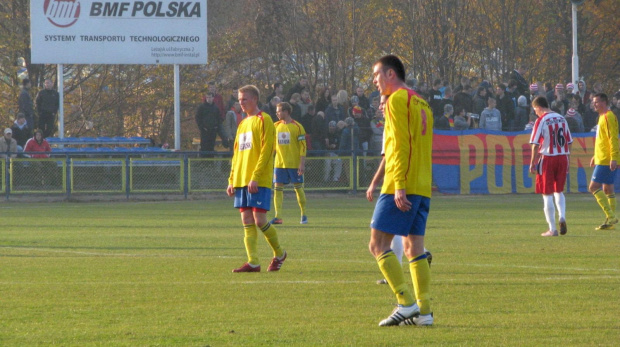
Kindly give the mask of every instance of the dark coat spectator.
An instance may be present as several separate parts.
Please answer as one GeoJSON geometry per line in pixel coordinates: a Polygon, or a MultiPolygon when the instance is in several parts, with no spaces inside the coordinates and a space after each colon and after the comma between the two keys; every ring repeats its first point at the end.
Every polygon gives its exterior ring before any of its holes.
{"type": "MultiPolygon", "coordinates": [[[[201,139],[200,152],[210,152],[214,151],[215,144],[218,133],[223,133],[222,121],[219,108],[214,104],[214,96],[211,92],[207,93],[205,102],[199,106],[195,118],[200,134],[201,139]]],[[[226,136],[222,134],[221,138],[226,140],[226,136]]]]}
{"type": "Polygon", "coordinates": [[[327,145],[328,127],[325,121],[325,115],[323,111],[318,111],[312,121],[311,127],[311,131],[312,137],[311,136],[312,145],[313,150],[323,150],[327,149],[327,145]]]}
{"type": "Polygon", "coordinates": [[[441,86],[441,79],[436,79],[433,84],[432,88],[429,92],[429,105],[433,112],[434,120],[443,115],[442,100],[442,94],[439,89],[441,86]]]}
{"type": "Polygon", "coordinates": [[[338,122],[345,119],[347,115],[345,109],[338,103],[338,99],[336,95],[331,96],[332,102],[325,110],[325,122],[328,123],[332,121],[338,122]]]}
{"type": "Polygon", "coordinates": [[[465,111],[470,113],[473,112],[473,99],[470,92],[471,88],[469,85],[465,85],[462,90],[454,95],[453,101],[453,105],[455,109],[460,108],[464,109],[465,111]]]}
{"type": "Polygon", "coordinates": [[[53,85],[52,81],[50,79],[46,79],[44,83],[44,89],[40,90],[35,100],[39,119],[39,123],[38,127],[43,131],[43,136],[46,138],[53,135],[55,131],[56,116],[59,109],[59,94],[56,90],[52,89],[53,85]]]}
{"type": "Polygon", "coordinates": [[[17,118],[11,128],[12,132],[12,137],[17,141],[17,145],[23,148],[28,140],[33,136],[32,129],[28,124],[25,118],[25,115],[19,112],[17,118]]]}
{"type": "Polygon", "coordinates": [[[22,82],[22,89],[19,96],[18,101],[18,113],[23,113],[27,121],[31,128],[35,127],[34,113],[34,109],[33,100],[30,94],[30,88],[31,84],[29,79],[24,79],[22,82]]]}
{"type": "Polygon", "coordinates": [[[509,78],[515,80],[517,83],[517,90],[519,95],[525,95],[528,90],[529,83],[528,85],[528,83],[523,76],[526,70],[526,66],[522,65],[517,69],[511,71],[509,78]]]}

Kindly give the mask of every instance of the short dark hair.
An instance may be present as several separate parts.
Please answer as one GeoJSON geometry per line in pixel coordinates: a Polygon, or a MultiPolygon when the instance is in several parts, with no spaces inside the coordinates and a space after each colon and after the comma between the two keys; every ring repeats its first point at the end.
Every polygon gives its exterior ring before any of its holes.
{"type": "Polygon", "coordinates": [[[277,82],[273,84],[273,88],[274,90],[281,86],[283,84],[281,83],[277,82]]]}
{"type": "Polygon", "coordinates": [[[27,78],[26,78],[22,80],[22,86],[24,86],[30,83],[30,80],[27,78]]]}
{"type": "Polygon", "coordinates": [[[207,92],[206,94],[207,98],[208,96],[213,97],[214,97],[214,93],[210,92],[207,92]]]}
{"type": "Polygon", "coordinates": [[[604,93],[598,93],[594,95],[595,98],[599,98],[601,100],[599,101],[603,101],[608,105],[609,103],[608,96],[604,93]]]}
{"type": "Polygon", "coordinates": [[[281,102],[276,106],[279,107],[281,110],[286,111],[290,114],[291,112],[292,114],[292,106],[287,102],[281,102]]]}
{"type": "Polygon", "coordinates": [[[496,86],[502,90],[505,90],[506,89],[506,85],[502,83],[500,83],[496,86]]]}
{"type": "Polygon", "coordinates": [[[532,107],[536,106],[544,108],[549,108],[549,104],[547,99],[543,96],[537,96],[532,102],[532,107]]]}
{"type": "Polygon", "coordinates": [[[405,82],[406,76],[405,70],[404,66],[402,62],[397,56],[393,55],[387,55],[380,58],[375,64],[381,64],[383,72],[387,72],[390,69],[394,70],[397,76],[400,81],[405,82]]]}
{"type": "Polygon", "coordinates": [[[510,88],[514,87],[518,85],[518,82],[516,80],[512,79],[508,82],[508,88],[510,88]]]}

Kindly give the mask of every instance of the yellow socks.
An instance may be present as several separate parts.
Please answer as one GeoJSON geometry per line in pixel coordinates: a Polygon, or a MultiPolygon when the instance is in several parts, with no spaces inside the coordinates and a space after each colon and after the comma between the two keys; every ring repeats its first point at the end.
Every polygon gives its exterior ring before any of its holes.
{"type": "Polygon", "coordinates": [[[279,218],[280,212],[282,208],[283,194],[283,187],[281,186],[274,186],[274,204],[275,218],[279,218]]]}
{"type": "Polygon", "coordinates": [[[428,263],[426,254],[423,254],[409,261],[414,290],[417,303],[420,309],[420,314],[425,315],[431,313],[430,300],[430,281],[431,277],[430,272],[430,268],[428,263]]]}
{"type": "Polygon", "coordinates": [[[615,193],[611,193],[613,194],[606,195],[609,203],[611,212],[612,212],[613,216],[615,216],[616,210],[616,200],[615,193]]]}
{"type": "MultiPolygon", "coordinates": [[[[606,218],[614,218],[615,216],[615,208],[613,211],[610,204],[610,200],[601,189],[599,189],[593,193],[594,196],[606,215],[606,218]]],[[[614,204],[615,207],[615,193],[613,198],[614,204]]]]}
{"type": "Polygon", "coordinates": [[[248,258],[248,262],[252,265],[259,265],[259,261],[257,253],[257,232],[256,225],[253,224],[247,225],[244,224],[244,242],[248,258]]]}
{"type": "Polygon", "coordinates": [[[274,257],[282,257],[284,253],[280,245],[275,227],[269,223],[261,227],[262,232],[273,251],[274,257]]]}
{"type": "Polygon", "coordinates": [[[408,284],[405,280],[405,277],[401,266],[392,250],[389,250],[377,257],[376,259],[380,269],[391,288],[395,294],[399,305],[410,306],[414,304],[415,300],[408,284]]]}
{"type": "Polygon", "coordinates": [[[305,211],[306,205],[306,199],[305,192],[303,186],[303,184],[299,183],[294,184],[294,186],[296,194],[298,203],[301,211],[301,215],[304,216],[306,215],[305,211]]]}

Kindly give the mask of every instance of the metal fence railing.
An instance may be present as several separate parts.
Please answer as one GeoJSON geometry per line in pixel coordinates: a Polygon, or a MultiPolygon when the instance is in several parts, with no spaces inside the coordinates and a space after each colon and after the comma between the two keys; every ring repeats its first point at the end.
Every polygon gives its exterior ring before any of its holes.
{"type": "MultiPolygon", "coordinates": [[[[137,194],[153,193],[176,194],[186,197],[193,193],[223,192],[227,186],[230,169],[231,152],[215,152],[203,157],[197,152],[175,152],[137,153],[99,152],[54,151],[49,158],[36,159],[24,157],[0,159],[2,180],[1,191],[8,199],[12,196],[32,194],[71,195],[104,194],[119,194],[128,198],[137,194]]],[[[365,188],[369,185],[380,161],[380,157],[363,156],[352,153],[348,155],[338,155],[332,152],[322,151],[310,152],[306,160],[305,187],[307,191],[354,191],[365,188]]]]}

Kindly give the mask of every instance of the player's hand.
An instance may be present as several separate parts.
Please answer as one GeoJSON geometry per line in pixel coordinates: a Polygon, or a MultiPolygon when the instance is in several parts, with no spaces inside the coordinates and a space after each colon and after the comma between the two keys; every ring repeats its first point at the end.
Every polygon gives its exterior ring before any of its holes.
{"type": "Polygon", "coordinates": [[[248,185],[248,192],[251,193],[258,193],[258,183],[255,181],[250,181],[248,185]]]}
{"type": "Polygon", "coordinates": [[[594,157],[592,157],[590,163],[590,167],[594,167],[595,166],[594,161],[594,157]]]}
{"type": "Polygon", "coordinates": [[[404,189],[400,189],[395,191],[395,197],[394,197],[396,205],[398,209],[404,212],[406,212],[410,210],[412,206],[410,201],[408,200],[404,189]]]}
{"type": "Polygon", "coordinates": [[[530,164],[529,171],[530,173],[534,174],[538,173],[535,171],[537,171],[536,169],[536,165],[532,164],[530,164]]]}
{"type": "Polygon", "coordinates": [[[227,195],[230,197],[231,197],[235,194],[235,190],[233,186],[232,185],[228,185],[227,189],[226,190],[227,195]]]}
{"type": "Polygon", "coordinates": [[[305,165],[302,163],[301,163],[298,169],[298,175],[301,176],[304,174],[305,170],[305,165]]]}
{"type": "Polygon", "coordinates": [[[371,183],[366,192],[366,197],[369,202],[372,202],[373,200],[373,194],[376,187],[375,185],[371,183]]]}
{"type": "Polygon", "coordinates": [[[610,167],[611,171],[615,171],[617,167],[617,161],[613,160],[610,163],[610,167]]]}

